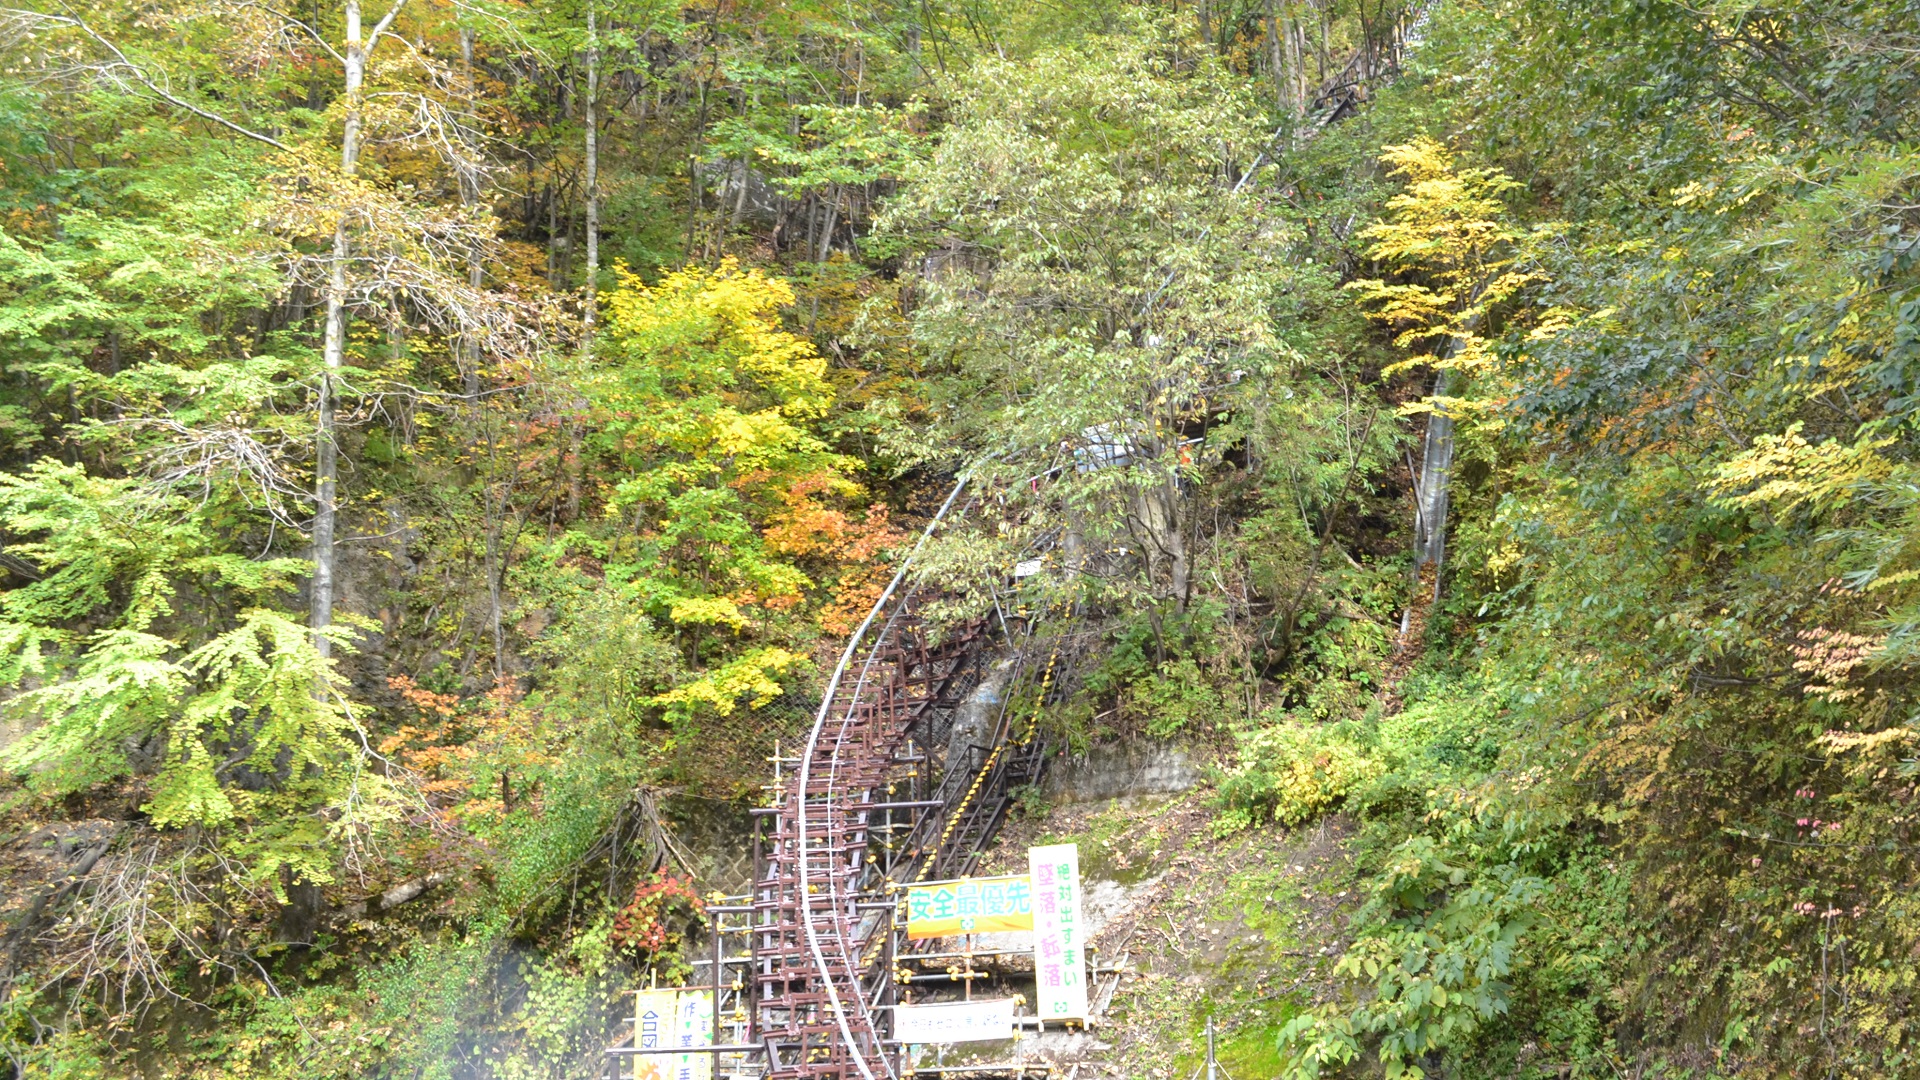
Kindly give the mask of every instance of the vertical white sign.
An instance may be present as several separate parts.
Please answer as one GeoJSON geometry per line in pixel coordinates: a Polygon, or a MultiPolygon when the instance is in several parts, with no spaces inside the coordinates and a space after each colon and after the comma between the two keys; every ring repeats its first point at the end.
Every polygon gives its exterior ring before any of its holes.
{"type": "MultiPolygon", "coordinates": [[[[707,1047],[713,1045],[713,996],[710,990],[681,990],[678,994],[674,1019],[671,1045],[677,1047],[707,1047]]],[[[672,1080],[711,1080],[713,1073],[713,1055],[705,1052],[673,1055],[672,1080]]]]}
{"type": "Polygon", "coordinates": [[[1077,844],[1064,844],[1030,848],[1029,858],[1034,928],[1034,955],[1037,994],[1036,1011],[1041,1021],[1086,1020],[1088,1011],[1084,951],[1086,935],[1082,916],[1077,844]]]}

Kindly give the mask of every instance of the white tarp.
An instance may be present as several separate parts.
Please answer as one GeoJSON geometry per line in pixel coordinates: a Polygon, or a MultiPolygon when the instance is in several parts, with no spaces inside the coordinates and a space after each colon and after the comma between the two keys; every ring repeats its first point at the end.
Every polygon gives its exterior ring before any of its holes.
{"type": "Polygon", "coordinates": [[[1086,936],[1082,910],[1077,844],[1064,844],[1029,848],[1029,858],[1034,928],[1034,956],[1037,995],[1036,1011],[1041,1021],[1086,1020],[1088,1012],[1084,949],[1086,936]]]}
{"type": "Polygon", "coordinates": [[[899,1041],[920,1044],[1004,1040],[1013,1038],[1015,1002],[1010,999],[921,1005],[900,1005],[894,1007],[894,1038],[899,1041]]]}

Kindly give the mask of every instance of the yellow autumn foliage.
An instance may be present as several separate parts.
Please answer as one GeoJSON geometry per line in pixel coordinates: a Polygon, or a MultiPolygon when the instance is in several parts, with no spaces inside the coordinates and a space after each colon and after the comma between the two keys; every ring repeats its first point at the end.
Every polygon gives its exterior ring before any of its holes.
{"type": "Polygon", "coordinates": [[[731,715],[744,698],[752,709],[764,707],[784,691],[779,679],[806,662],[806,656],[778,647],[768,647],[754,650],[652,699],[653,703],[666,709],[670,714],[687,715],[704,709],[722,717],[731,715]]]}
{"type": "Polygon", "coordinates": [[[1238,759],[1221,783],[1221,792],[1230,806],[1250,812],[1254,821],[1264,816],[1284,825],[1295,825],[1319,816],[1384,772],[1384,765],[1328,727],[1288,720],[1243,733],[1239,739],[1238,759]]]}
{"type": "Polygon", "coordinates": [[[1805,506],[1819,511],[1849,497],[1863,485],[1883,480],[1892,474],[1892,464],[1879,452],[1895,443],[1895,439],[1863,437],[1851,444],[1831,440],[1812,445],[1801,435],[1803,424],[1795,422],[1779,435],[1759,435],[1749,449],[1717,467],[1711,485],[1719,503],[1745,509],[1764,509],[1781,516],[1805,506]]]}
{"type": "Polygon", "coordinates": [[[1424,350],[1388,369],[1388,373],[1421,364],[1468,370],[1484,367],[1493,360],[1489,341],[1477,332],[1488,310],[1540,277],[1516,268],[1511,251],[1524,234],[1506,222],[1502,196],[1522,185],[1497,169],[1461,169],[1445,146],[1423,135],[1410,143],[1385,147],[1380,159],[1405,183],[1405,190],[1386,201],[1387,216],[1359,234],[1370,258],[1422,279],[1412,283],[1389,283],[1380,279],[1355,280],[1347,285],[1369,309],[1368,316],[1397,329],[1396,346],[1424,350]]]}
{"type": "Polygon", "coordinates": [[[823,416],[835,396],[826,378],[828,364],[809,340],[781,329],[778,312],[794,303],[794,293],[788,283],[757,268],[741,268],[736,259],[726,258],[713,271],[691,265],[667,274],[657,285],[648,286],[633,272],[620,272],[620,286],[607,300],[612,322],[621,336],[642,349],[666,370],[701,385],[727,389],[737,394],[770,397],[777,413],[796,420],[823,416]]]}

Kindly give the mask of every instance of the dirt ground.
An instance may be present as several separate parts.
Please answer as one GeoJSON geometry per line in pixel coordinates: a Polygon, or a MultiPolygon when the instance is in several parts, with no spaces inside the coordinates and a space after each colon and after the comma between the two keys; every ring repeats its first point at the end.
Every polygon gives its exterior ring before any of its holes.
{"type": "Polygon", "coordinates": [[[1344,951],[1347,920],[1358,902],[1348,847],[1354,824],[1337,816],[1299,830],[1255,829],[1222,839],[1212,836],[1207,790],[1177,796],[1121,800],[1051,809],[1018,818],[1004,830],[983,872],[1018,871],[1029,845],[1073,841],[1080,847],[1088,920],[1094,927],[1094,1024],[1086,1036],[1045,1040],[1037,1047],[1070,1080],[1113,1077],[1135,1080],[1188,1080],[1204,1061],[1206,1021],[1215,1020],[1218,1059],[1230,1080],[1268,1080],[1278,1071],[1277,1032],[1289,1019],[1339,990],[1332,963],[1344,951]]]}

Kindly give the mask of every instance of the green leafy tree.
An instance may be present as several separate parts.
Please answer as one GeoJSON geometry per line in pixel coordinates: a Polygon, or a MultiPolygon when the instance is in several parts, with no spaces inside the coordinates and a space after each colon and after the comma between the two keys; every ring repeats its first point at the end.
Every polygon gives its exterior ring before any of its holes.
{"type": "MultiPolygon", "coordinates": [[[[1232,440],[1225,430],[1199,435],[1280,364],[1288,352],[1273,322],[1275,294],[1290,277],[1279,265],[1286,236],[1235,183],[1264,149],[1266,136],[1253,103],[1212,63],[1176,67],[1167,50],[1168,28],[1148,22],[1081,47],[1045,53],[1024,64],[985,62],[966,78],[938,147],[890,211],[892,228],[911,235],[927,269],[926,298],[913,307],[913,334],[934,362],[936,424],[927,435],[936,446],[966,446],[979,481],[1017,501],[1041,505],[1031,530],[1070,529],[1059,558],[1069,575],[1087,572],[1142,601],[1183,609],[1194,591],[1195,522],[1181,489],[1232,440]]],[[[1017,532],[970,547],[1009,566],[1031,535],[1017,532]]]]}
{"type": "Polygon", "coordinates": [[[364,732],[354,724],[339,678],[292,619],[270,606],[308,569],[299,559],[255,560],[230,552],[188,495],[135,481],[90,477],[78,468],[44,461],[22,474],[0,478],[0,509],[19,570],[34,579],[0,596],[0,641],[6,650],[0,677],[18,689],[6,708],[29,724],[27,735],[6,749],[5,766],[27,774],[33,787],[51,796],[77,792],[130,775],[141,758],[152,773],[144,809],[159,828],[235,826],[231,840],[256,879],[273,881],[283,865],[310,881],[325,882],[335,874],[333,843],[357,844],[366,830],[391,819],[396,799],[374,766],[364,732]],[[209,627],[203,614],[222,608],[231,619],[209,627]]]}

